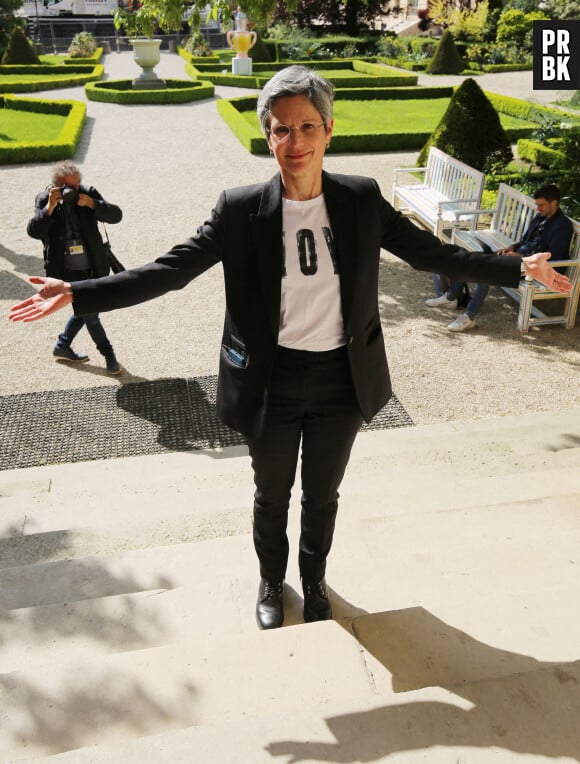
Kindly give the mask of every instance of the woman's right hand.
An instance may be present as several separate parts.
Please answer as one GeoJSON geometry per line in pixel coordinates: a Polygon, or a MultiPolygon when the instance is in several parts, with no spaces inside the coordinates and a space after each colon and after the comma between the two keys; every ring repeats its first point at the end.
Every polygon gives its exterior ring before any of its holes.
{"type": "Polygon", "coordinates": [[[33,284],[42,284],[42,287],[37,294],[13,306],[10,310],[8,318],[12,321],[28,323],[42,318],[51,314],[72,303],[72,289],[71,284],[58,279],[34,276],[29,278],[29,282],[33,284]]]}

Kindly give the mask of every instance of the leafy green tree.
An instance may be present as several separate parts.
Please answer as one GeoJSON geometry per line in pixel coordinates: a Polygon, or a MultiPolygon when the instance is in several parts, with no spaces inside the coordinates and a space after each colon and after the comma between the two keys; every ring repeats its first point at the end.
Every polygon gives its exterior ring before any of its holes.
{"type": "Polygon", "coordinates": [[[344,2],[337,0],[300,0],[296,3],[278,2],[273,18],[274,22],[281,21],[292,22],[303,28],[310,27],[314,21],[320,20],[326,25],[336,29],[344,29],[349,35],[356,35],[361,29],[370,27],[377,16],[388,14],[389,8],[389,0],[348,0],[344,2]]]}
{"type": "Polygon", "coordinates": [[[517,9],[525,14],[537,10],[538,4],[538,0],[507,0],[504,7],[504,10],[517,9]]]}
{"type": "Polygon", "coordinates": [[[542,9],[551,19],[564,20],[576,20],[580,18],[580,0],[545,0],[542,3],[542,9]]]}
{"type": "Polygon", "coordinates": [[[487,171],[493,167],[506,165],[513,157],[510,142],[500,122],[498,114],[477,83],[471,78],[467,78],[456,90],[443,117],[421,151],[418,160],[418,167],[426,164],[430,146],[434,146],[457,159],[481,171],[487,171]]]}
{"type": "Polygon", "coordinates": [[[12,31],[15,26],[20,24],[19,20],[15,17],[14,12],[22,6],[22,0],[0,0],[0,59],[7,47],[12,31]]]}
{"type": "Polygon", "coordinates": [[[508,9],[500,16],[497,26],[497,42],[509,42],[519,45],[531,46],[531,36],[533,28],[533,22],[537,20],[548,20],[549,17],[541,11],[536,10],[526,13],[517,9],[508,9]]]}

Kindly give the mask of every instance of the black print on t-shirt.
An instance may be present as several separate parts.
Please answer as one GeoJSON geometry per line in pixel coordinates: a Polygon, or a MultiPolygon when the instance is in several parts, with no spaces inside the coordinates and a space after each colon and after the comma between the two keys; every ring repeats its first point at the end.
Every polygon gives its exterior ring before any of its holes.
{"type": "MultiPolygon", "coordinates": [[[[315,237],[312,229],[299,229],[296,234],[297,246],[301,273],[307,276],[316,275],[318,268],[318,256],[315,237]]],[[[335,247],[331,229],[323,225],[322,230],[333,265],[333,271],[335,275],[339,273],[335,247]]],[[[282,274],[283,279],[287,276],[286,263],[286,251],[283,232],[283,251],[282,274]]]]}
{"type": "Polygon", "coordinates": [[[316,249],[316,245],[313,231],[309,229],[299,229],[296,234],[298,251],[299,255],[300,269],[302,274],[307,276],[316,274],[318,267],[318,255],[316,249]]]}

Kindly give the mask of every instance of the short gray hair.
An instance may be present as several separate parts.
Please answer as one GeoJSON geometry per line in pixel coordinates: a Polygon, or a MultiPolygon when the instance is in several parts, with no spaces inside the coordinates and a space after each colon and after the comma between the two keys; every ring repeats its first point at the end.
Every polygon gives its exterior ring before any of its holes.
{"type": "Polygon", "coordinates": [[[257,111],[263,133],[268,134],[270,125],[271,111],[275,103],[279,98],[297,95],[306,95],[320,114],[326,125],[332,119],[333,109],[334,88],[332,84],[308,67],[300,65],[292,65],[277,72],[265,85],[258,98],[257,111]]]}
{"type": "Polygon", "coordinates": [[[81,176],[81,172],[78,166],[71,161],[64,161],[55,166],[53,171],[52,180],[53,185],[59,185],[59,180],[67,176],[78,176],[80,181],[81,176]]]}

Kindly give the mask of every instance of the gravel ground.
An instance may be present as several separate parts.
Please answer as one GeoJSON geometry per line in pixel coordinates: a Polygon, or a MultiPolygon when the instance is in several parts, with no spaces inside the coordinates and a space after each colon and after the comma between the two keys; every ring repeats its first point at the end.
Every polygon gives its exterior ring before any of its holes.
{"type": "MultiPolygon", "coordinates": [[[[424,306],[424,299],[432,295],[430,275],[414,271],[387,253],[382,261],[380,302],[386,343],[396,395],[417,424],[580,407],[580,388],[577,375],[580,364],[580,328],[543,327],[522,336],[516,331],[516,304],[494,287],[481,311],[476,330],[455,336],[445,328],[456,313],[424,306]]],[[[5,319],[9,306],[32,293],[27,276],[42,273],[40,244],[27,237],[25,229],[33,210],[34,195],[49,182],[52,162],[0,167],[0,310],[5,318],[0,325],[0,395],[112,385],[171,377],[192,377],[216,374],[223,308],[222,272],[216,267],[184,290],[129,310],[102,315],[104,324],[125,370],[117,378],[108,377],[86,331],[77,338],[75,349],[89,352],[91,362],[77,367],[54,363],[50,352],[67,315],[61,314],[31,325],[11,324],[5,319]]],[[[252,156],[242,147],[218,115],[214,100],[172,107],[107,105],[88,101],[88,122],[75,159],[82,167],[85,179],[125,211],[122,223],[108,228],[115,252],[129,268],[148,261],[191,234],[208,215],[222,188],[268,179],[276,170],[272,158],[252,156]]],[[[374,176],[389,200],[394,168],[415,164],[417,152],[327,156],[327,170],[374,176]]],[[[482,88],[548,103],[558,95],[552,91],[532,91],[531,72],[481,76],[482,88]]],[[[103,59],[108,77],[134,77],[138,72],[130,53],[113,53],[103,59]]],[[[163,53],[158,72],[165,77],[184,77],[183,61],[176,54],[163,53]]],[[[85,100],[83,88],[42,93],[42,97],[85,100]]],[[[218,87],[215,98],[244,95],[240,89],[218,87]]],[[[432,78],[422,74],[419,81],[456,82],[461,78],[432,78]]]]}

